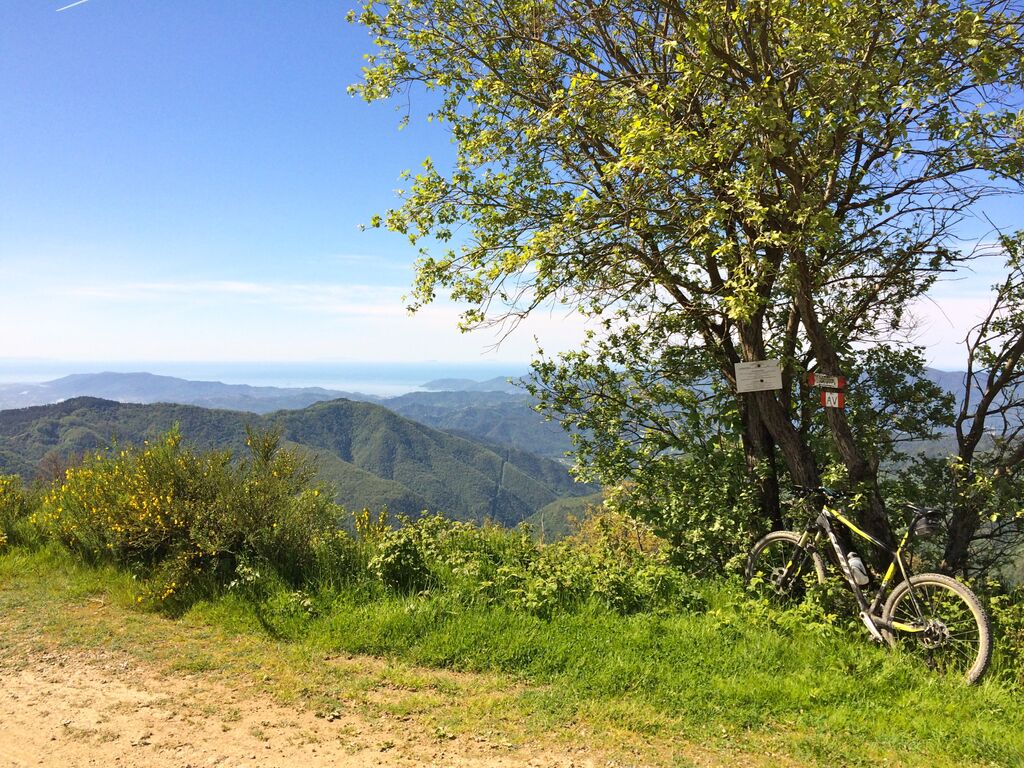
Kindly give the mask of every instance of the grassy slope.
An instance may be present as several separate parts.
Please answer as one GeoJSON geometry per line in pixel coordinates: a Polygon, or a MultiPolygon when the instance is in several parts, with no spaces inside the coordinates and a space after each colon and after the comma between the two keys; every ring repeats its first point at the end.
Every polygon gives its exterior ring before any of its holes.
{"type": "Polygon", "coordinates": [[[863,641],[859,635],[825,634],[805,628],[794,616],[768,614],[722,587],[708,587],[712,610],[703,614],[621,617],[598,609],[544,620],[508,610],[458,607],[437,598],[365,597],[349,592],[323,597],[317,617],[293,610],[284,592],[258,605],[233,596],[200,605],[175,622],[131,609],[133,584],[124,574],[75,565],[56,549],[31,554],[18,550],[0,557],[0,649],[9,655],[16,646],[45,641],[75,646],[112,646],[168,666],[240,676],[270,675],[268,685],[280,698],[323,710],[339,697],[357,701],[383,677],[404,680],[405,693],[386,706],[405,707],[434,727],[461,732],[495,728],[513,740],[553,738],[544,734],[581,731],[590,745],[654,765],[737,764],[964,766],[1018,766],[1024,758],[1024,709],[1017,690],[995,680],[973,689],[934,676],[863,641]],[[393,660],[384,664],[355,658],[343,673],[322,661],[339,653],[367,654],[393,660]],[[445,677],[409,664],[478,673],[445,677]],[[102,596],[104,611],[95,610],[95,596],[102,596]]]}

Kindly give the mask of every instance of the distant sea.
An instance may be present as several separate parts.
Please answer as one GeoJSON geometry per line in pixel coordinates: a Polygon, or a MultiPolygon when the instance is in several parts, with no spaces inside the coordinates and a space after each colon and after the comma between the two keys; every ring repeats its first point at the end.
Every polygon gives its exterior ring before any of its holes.
{"type": "Polygon", "coordinates": [[[377,363],[355,362],[326,363],[316,362],[221,362],[77,362],[0,359],[0,383],[34,383],[56,379],[71,374],[110,372],[144,372],[193,380],[280,387],[316,387],[388,397],[421,390],[424,383],[440,378],[459,378],[481,381],[499,377],[514,377],[524,375],[530,369],[527,363],[490,362],[472,363],[429,362],[411,363],[395,362],[377,363]]]}

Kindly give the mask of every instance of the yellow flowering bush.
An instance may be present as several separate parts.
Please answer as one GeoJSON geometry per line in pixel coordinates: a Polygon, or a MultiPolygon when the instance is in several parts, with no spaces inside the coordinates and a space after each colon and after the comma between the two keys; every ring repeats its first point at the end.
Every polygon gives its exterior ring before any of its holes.
{"type": "Polygon", "coordinates": [[[107,560],[136,569],[150,580],[149,598],[160,603],[181,599],[201,588],[230,583],[240,563],[255,563],[296,585],[308,577],[317,564],[313,543],[334,530],[339,511],[325,492],[309,486],[315,472],[309,462],[294,452],[280,449],[278,435],[249,432],[247,442],[251,457],[237,462],[228,451],[196,452],[184,445],[176,428],[158,440],[147,442],[140,448],[117,448],[87,457],[81,466],[67,471],[63,481],[54,485],[38,513],[38,522],[65,546],[91,560],[107,560]]]}
{"type": "Polygon", "coordinates": [[[0,475],[0,551],[4,550],[17,538],[16,527],[27,515],[28,509],[28,503],[19,475],[0,475]]]}

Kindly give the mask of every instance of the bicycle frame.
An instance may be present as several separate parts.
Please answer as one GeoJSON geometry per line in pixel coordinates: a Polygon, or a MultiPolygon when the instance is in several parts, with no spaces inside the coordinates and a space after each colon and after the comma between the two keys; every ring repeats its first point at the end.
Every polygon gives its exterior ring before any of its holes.
{"type": "Polygon", "coordinates": [[[943,573],[910,573],[911,551],[914,537],[930,536],[943,531],[944,511],[905,504],[911,521],[896,541],[880,540],[852,520],[856,496],[821,487],[813,488],[795,485],[793,510],[806,512],[804,525],[766,533],[750,548],[744,573],[746,585],[757,598],[788,606],[805,597],[815,584],[827,582],[826,560],[838,560],[864,625],[874,639],[893,648],[909,653],[938,671],[963,673],[968,684],[977,682],[989,666],[992,654],[992,629],[984,607],[968,586],[943,573]],[[858,560],[851,558],[850,539],[860,538],[892,556],[884,571],[865,578],[858,560]],[[848,538],[846,528],[855,535],[848,538]]]}
{"type": "MultiPolygon", "coordinates": [[[[860,617],[871,634],[879,641],[883,641],[880,629],[913,633],[926,631],[926,625],[884,620],[880,614],[891,584],[898,570],[904,580],[910,584],[910,574],[903,557],[903,553],[912,533],[916,519],[912,521],[895,550],[890,548],[873,536],[861,529],[838,509],[829,505],[826,499],[818,514],[808,525],[798,541],[797,551],[802,548],[811,553],[819,551],[818,544],[824,534],[840,563],[846,562],[846,555],[836,536],[833,522],[839,522],[855,534],[890,554],[893,558],[881,580],[879,588],[870,603],[863,591],[846,569],[839,568],[853,592],[860,609],[860,617]]],[[[910,596],[916,608],[921,610],[911,585],[910,596]]],[[[792,560],[785,566],[788,572],[793,566],[792,560]]]]}

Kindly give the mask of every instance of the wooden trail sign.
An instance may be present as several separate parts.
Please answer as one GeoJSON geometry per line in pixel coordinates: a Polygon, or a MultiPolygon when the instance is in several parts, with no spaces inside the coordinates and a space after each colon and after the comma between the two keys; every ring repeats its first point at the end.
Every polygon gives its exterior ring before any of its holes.
{"type": "Polygon", "coordinates": [[[736,363],[735,368],[737,393],[776,390],[782,389],[782,374],[780,360],[768,360],[736,363]]]}

